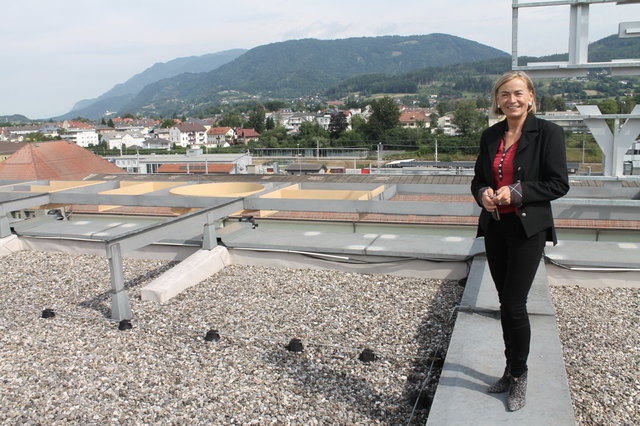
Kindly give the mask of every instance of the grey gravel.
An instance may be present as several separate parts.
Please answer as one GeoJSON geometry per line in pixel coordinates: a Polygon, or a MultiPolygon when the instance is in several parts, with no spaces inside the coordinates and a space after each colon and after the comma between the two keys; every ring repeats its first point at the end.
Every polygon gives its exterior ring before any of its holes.
{"type": "Polygon", "coordinates": [[[573,287],[552,287],[551,291],[555,306],[574,410],[579,425],[640,425],[640,288],[583,288],[573,287]]]}
{"type": "MultiPolygon", "coordinates": [[[[164,305],[139,300],[140,288],[171,266],[168,262],[124,259],[124,269],[134,317],[132,330],[119,331],[116,322],[110,320],[110,286],[107,259],[92,256],[24,251],[0,258],[0,381],[0,424],[406,424],[411,414],[416,394],[434,360],[427,358],[438,347],[446,348],[453,323],[448,322],[453,305],[457,304],[463,289],[455,282],[313,270],[236,266],[228,267],[164,305]],[[285,347],[291,338],[299,338],[305,347],[303,353],[288,352],[285,347]],[[378,360],[366,364],[357,359],[364,347],[374,350],[378,360]],[[206,343],[204,336],[209,329],[217,329],[222,339],[206,343]],[[40,318],[44,308],[55,309],[55,318],[40,318]]],[[[417,409],[411,422],[424,425],[428,409],[417,409]]],[[[432,393],[437,376],[436,372],[424,394],[432,393]]]]}

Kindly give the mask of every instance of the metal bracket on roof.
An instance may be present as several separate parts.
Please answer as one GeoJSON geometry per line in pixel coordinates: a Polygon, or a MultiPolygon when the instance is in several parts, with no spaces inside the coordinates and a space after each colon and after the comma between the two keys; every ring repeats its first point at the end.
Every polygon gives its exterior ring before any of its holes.
{"type": "Polygon", "coordinates": [[[10,236],[11,234],[10,224],[9,220],[7,216],[3,215],[4,216],[0,216],[0,238],[4,238],[10,236]]]}
{"type": "Polygon", "coordinates": [[[215,228],[214,218],[212,214],[207,214],[207,220],[204,226],[202,245],[202,250],[210,250],[214,249],[217,245],[217,238],[215,228]]]}
{"type": "Polygon", "coordinates": [[[110,275],[112,287],[112,306],[111,319],[119,321],[126,319],[130,319],[133,317],[127,293],[124,284],[124,278],[122,264],[122,257],[120,245],[116,243],[107,246],[107,256],[109,261],[110,275]]]}

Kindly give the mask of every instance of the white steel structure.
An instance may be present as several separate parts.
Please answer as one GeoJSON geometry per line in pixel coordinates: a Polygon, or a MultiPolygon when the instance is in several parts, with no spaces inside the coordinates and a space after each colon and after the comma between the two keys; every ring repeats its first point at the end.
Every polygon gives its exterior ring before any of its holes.
{"type": "MultiPolygon", "coordinates": [[[[640,0],[557,0],[526,2],[513,0],[512,9],[512,69],[525,71],[534,77],[574,77],[585,76],[590,69],[610,69],[612,75],[640,75],[640,59],[620,59],[607,62],[588,62],[588,42],[589,8],[591,4],[614,3],[621,5],[640,3],[640,0]],[[555,6],[570,5],[569,51],[568,62],[538,62],[518,65],[518,20],[520,8],[555,6]]],[[[630,114],[615,114],[603,115],[597,106],[583,105],[577,107],[582,119],[591,132],[604,154],[604,176],[624,176],[624,155],[640,133],[640,106],[636,106],[630,114]],[[613,119],[617,122],[613,133],[609,128],[605,119],[613,119]],[[622,126],[618,125],[621,119],[626,120],[622,126]]],[[[619,37],[640,37],[640,22],[619,23],[619,37]]]]}
{"type": "MultiPolygon", "coordinates": [[[[640,75],[640,59],[615,60],[608,62],[588,62],[588,42],[589,8],[592,4],[615,3],[620,5],[640,3],[640,0],[558,0],[522,2],[518,0],[512,0],[512,70],[523,70],[536,77],[571,77],[586,76],[588,69],[603,68],[610,69],[613,75],[640,75]],[[565,62],[543,62],[529,63],[525,65],[518,65],[518,21],[520,8],[556,6],[565,6],[570,5],[569,59],[565,62]]],[[[624,37],[635,37],[640,36],[640,22],[627,22],[619,24],[619,36],[624,37]]]]}

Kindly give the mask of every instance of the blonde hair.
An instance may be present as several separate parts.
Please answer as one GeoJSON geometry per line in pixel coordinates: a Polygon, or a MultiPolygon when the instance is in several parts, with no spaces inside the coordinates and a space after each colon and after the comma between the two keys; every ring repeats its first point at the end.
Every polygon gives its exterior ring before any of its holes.
{"type": "Polygon", "coordinates": [[[498,105],[497,100],[499,88],[504,84],[514,79],[518,78],[525,82],[528,88],[533,94],[532,104],[527,111],[530,113],[536,113],[536,103],[537,103],[534,85],[532,80],[529,75],[522,71],[511,71],[502,75],[495,83],[493,88],[493,92],[491,110],[493,114],[500,115],[504,114],[498,105]]]}

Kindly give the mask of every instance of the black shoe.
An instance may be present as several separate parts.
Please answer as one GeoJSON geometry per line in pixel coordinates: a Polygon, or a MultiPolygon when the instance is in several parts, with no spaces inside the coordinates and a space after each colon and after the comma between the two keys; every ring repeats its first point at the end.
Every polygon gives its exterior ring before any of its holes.
{"type": "Polygon", "coordinates": [[[510,411],[517,411],[525,406],[526,399],[527,377],[527,371],[517,378],[512,378],[509,389],[509,393],[507,399],[507,404],[510,411]]]}
{"type": "Polygon", "coordinates": [[[490,386],[487,390],[488,393],[503,393],[508,391],[510,386],[511,380],[512,378],[509,371],[509,366],[507,366],[504,371],[503,375],[497,382],[490,386]]]}

